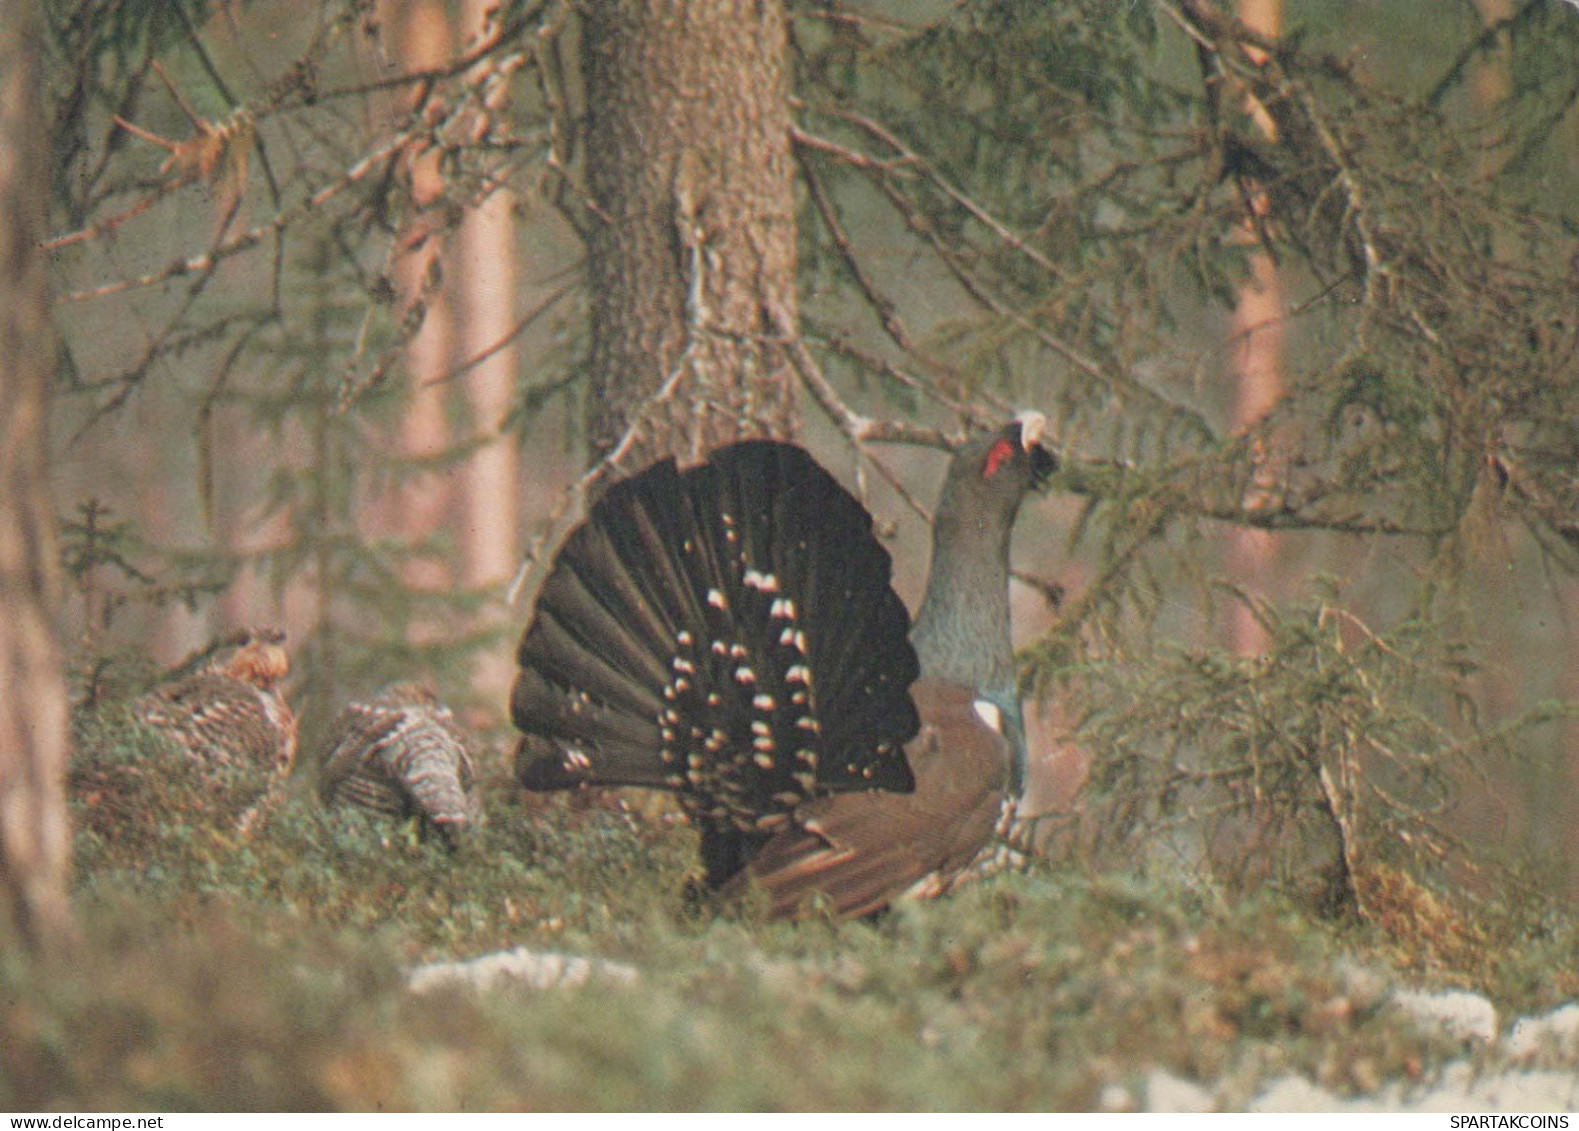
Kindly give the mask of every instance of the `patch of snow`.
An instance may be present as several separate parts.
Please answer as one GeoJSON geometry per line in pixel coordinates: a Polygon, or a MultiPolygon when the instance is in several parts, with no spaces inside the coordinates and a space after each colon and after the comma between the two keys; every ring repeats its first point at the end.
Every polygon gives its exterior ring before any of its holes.
{"type": "Polygon", "coordinates": [[[1099,1095],[1097,1106],[1099,1111],[1107,1113],[1129,1113],[1135,1111],[1135,1104],[1128,1090],[1121,1084],[1114,1082],[1104,1086],[1099,1095]]]}
{"type": "Polygon", "coordinates": [[[1176,1076],[1163,1069],[1154,1069],[1146,1078],[1144,1086],[1145,1111],[1152,1113],[1189,1114],[1216,1112],[1219,1108],[1216,1096],[1206,1088],[1176,1076]]]}
{"type": "Polygon", "coordinates": [[[618,984],[633,984],[637,979],[637,969],[626,964],[551,952],[536,952],[523,947],[481,956],[466,961],[433,963],[415,968],[407,976],[407,986],[412,992],[421,993],[448,986],[462,986],[482,993],[512,984],[540,990],[578,987],[596,979],[618,984]]]}
{"type": "Polygon", "coordinates": [[[1391,1005],[1409,1015],[1422,1028],[1435,1028],[1452,1037],[1463,1040],[1478,1040],[1489,1043],[1497,1038],[1499,1031],[1496,1010],[1490,1001],[1480,995],[1464,991],[1429,992],[1399,989],[1392,994],[1391,1005]]]}
{"type": "Polygon", "coordinates": [[[1507,1111],[1531,1112],[1572,1110],[1579,1097],[1579,1076],[1554,1072],[1507,1072],[1478,1077],[1470,1064],[1459,1062],[1449,1066],[1434,1083],[1407,1090],[1397,1083],[1373,1095],[1353,1097],[1338,1096],[1298,1076],[1285,1076],[1272,1083],[1251,1101],[1247,1110],[1260,1113],[1319,1112],[1432,1112],[1437,1113],[1507,1111]]]}
{"type": "Polygon", "coordinates": [[[1289,1075],[1277,1079],[1254,1098],[1247,1107],[1250,1112],[1263,1113],[1316,1112],[1339,1110],[1344,1101],[1300,1076],[1289,1075]]]}
{"type": "Polygon", "coordinates": [[[1338,963],[1336,971],[1344,993],[1353,1001],[1357,1008],[1369,1009],[1380,1005],[1391,996],[1391,982],[1388,974],[1377,968],[1346,959],[1338,963]]]}
{"type": "MultiPolygon", "coordinates": [[[[1264,1087],[1247,1106],[1251,1112],[1531,1112],[1570,1111],[1579,1108],[1579,1072],[1511,1068],[1491,1071],[1466,1059],[1447,1065],[1434,1080],[1410,1084],[1394,1082],[1372,1095],[1338,1096],[1297,1075],[1282,1076],[1264,1087]]],[[[1396,989],[1391,998],[1393,1006],[1407,1013],[1419,1024],[1438,1027],[1459,1039],[1486,1041],[1489,1054],[1518,1062],[1546,1049],[1571,1056],[1579,1052],[1579,1003],[1570,1003],[1540,1017],[1519,1019],[1504,1040],[1498,1041],[1495,1009],[1481,996],[1460,991],[1440,993],[1396,989]]]]}
{"type": "Polygon", "coordinates": [[[1569,1003],[1541,1017],[1519,1019],[1514,1025],[1505,1042],[1504,1049],[1511,1058],[1522,1059],[1532,1056],[1545,1048],[1571,1053],[1579,1050],[1579,1004],[1569,1003]]]}
{"type": "Polygon", "coordinates": [[[1579,1078],[1571,1074],[1541,1071],[1514,1071],[1494,1073],[1475,1080],[1466,1064],[1461,1074],[1461,1081],[1446,1082],[1413,1098],[1407,1110],[1421,1112],[1506,1111],[1532,1112],[1573,1110],[1579,1095],[1579,1078]]]}

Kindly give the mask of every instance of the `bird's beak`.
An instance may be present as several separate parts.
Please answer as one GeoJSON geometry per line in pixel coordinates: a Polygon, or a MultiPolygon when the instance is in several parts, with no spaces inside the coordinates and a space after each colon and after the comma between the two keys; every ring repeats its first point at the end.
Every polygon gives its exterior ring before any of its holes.
{"type": "Polygon", "coordinates": [[[1040,442],[1048,428],[1045,414],[1027,409],[1016,416],[1015,421],[1019,426],[1022,447],[1030,459],[1031,473],[1031,489],[1039,491],[1044,489],[1058,466],[1058,461],[1053,451],[1040,442]]]}
{"type": "Polygon", "coordinates": [[[1022,449],[1029,453],[1040,441],[1046,430],[1047,420],[1045,414],[1032,410],[1026,410],[1016,415],[1015,420],[1020,425],[1022,449]]]}

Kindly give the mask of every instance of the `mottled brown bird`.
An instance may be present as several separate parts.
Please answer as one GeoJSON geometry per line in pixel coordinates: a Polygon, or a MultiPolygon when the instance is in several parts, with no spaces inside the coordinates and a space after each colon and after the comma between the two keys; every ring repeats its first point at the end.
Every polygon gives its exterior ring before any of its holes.
{"type": "Polygon", "coordinates": [[[215,791],[241,811],[237,826],[247,832],[291,769],[296,752],[297,722],[279,687],[289,670],[289,661],[279,632],[263,637],[247,637],[226,662],[211,661],[204,669],[134,700],[132,707],[135,719],[167,737],[182,752],[211,773],[215,791]]]}
{"type": "Polygon", "coordinates": [[[323,756],[320,795],[326,807],[349,806],[398,818],[418,817],[422,829],[438,832],[452,847],[481,819],[471,743],[450,709],[440,702],[431,688],[415,681],[388,685],[373,698],[350,703],[337,718],[323,756]]]}

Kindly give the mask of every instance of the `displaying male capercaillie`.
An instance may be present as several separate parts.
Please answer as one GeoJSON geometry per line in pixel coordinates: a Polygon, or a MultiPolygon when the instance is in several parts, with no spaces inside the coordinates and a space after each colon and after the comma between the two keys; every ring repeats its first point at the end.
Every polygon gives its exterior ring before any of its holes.
{"type": "Polygon", "coordinates": [[[399,819],[416,818],[422,831],[437,833],[453,848],[481,820],[471,742],[451,711],[426,684],[401,681],[387,686],[372,698],[347,704],[335,721],[321,761],[320,796],[326,807],[347,806],[399,819]]]}
{"type": "Polygon", "coordinates": [[[891,563],[864,508],[800,447],[767,441],[736,443],[683,472],[666,460],[612,487],[556,557],[519,650],[511,714],[524,735],[516,775],[531,790],[622,784],[672,790],[701,832],[707,883],[720,888],[761,887],[774,915],[790,914],[815,892],[836,915],[868,914],[921,882],[939,891],[989,843],[1011,790],[1016,754],[999,726],[1014,698],[1008,623],[1008,537],[1021,500],[1053,470],[1053,455],[1039,444],[1040,418],[1026,418],[956,452],[938,509],[932,574],[914,632],[890,581],[891,563]]]}
{"type": "Polygon", "coordinates": [[[1015,421],[999,433],[961,446],[950,463],[934,518],[932,556],[926,589],[911,634],[923,676],[911,689],[923,722],[921,733],[905,748],[917,784],[913,793],[817,799],[801,807],[795,825],[765,845],[733,885],[754,884],[765,891],[771,916],[790,915],[815,893],[836,915],[858,916],[877,911],[901,894],[936,895],[946,891],[1007,823],[1024,784],[1026,749],[1013,660],[1009,600],[1009,565],[1012,528],[1026,493],[1043,485],[1056,466],[1052,453],[1038,443],[1043,421],[1035,416],[1015,421]]]}

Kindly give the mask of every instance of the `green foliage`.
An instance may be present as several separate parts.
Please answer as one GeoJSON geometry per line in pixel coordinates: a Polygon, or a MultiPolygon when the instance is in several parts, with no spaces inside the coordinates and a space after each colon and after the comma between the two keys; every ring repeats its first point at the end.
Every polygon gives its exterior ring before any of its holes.
{"type": "MultiPolygon", "coordinates": [[[[1078,578],[1049,636],[1026,653],[1026,685],[1076,699],[1074,742],[1092,756],[1094,781],[1146,812],[1105,826],[1114,837],[1157,828],[1160,810],[1186,805],[1170,782],[1202,776],[1285,793],[1270,804],[1330,825],[1315,769],[1383,749],[1390,813],[1443,814],[1447,795],[1468,790],[1483,769],[1532,796],[1548,793],[1562,740],[1549,697],[1568,694],[1522,663],[1494,672],[1485,657],[1507,650],[1560,667],[1553,624],[1565,599],[1551,574],[1579,567],[1579,483],[1572,471],[1579,389],[1573,364],[1579,328],[1568,311],[1579,194],[1572,163],[1573,54],[1579,23],[1563,5],[1525,3],[1495,29],[1413,3],[1360,13],[1351,5],[1284,6],[1289,31],[1272,51],[1234,22],[1232,4],[1033,4],[980,0],[925,17],[796,23],[806,176],[823,198],[802,223],[806,264],[834,300],[806,303],[807,319],[830,344],[837,371],[891,393],[907,412],[992,396],[1049,410],[1065,466],[1057,487],[1084,499],[1069,546],[1078,578]],[[1205,643],[1223,624],[1222,543],[1230,525],[1266,532],[1271,579],[1257,609],[1272,651],[1245,661],[1205,643]],[[1335,652],[1297,639],[1316,605],[1372,636],[1369,699],[1338,691],[1314,657],[1335,652]],[[1252,331],[1227,321],[1251,286],[1252,257],[1276,272],[1281,311],[1252,331]],[[1277,332],[1275,380],[1254,391],[1234,360],[1250,335],[1277,332]],[[1384,648],[1396,648],[1410,677],[1383,676],[1384,648]],[[1238,392],[1270,406],[1239,420],[1238,392]],[[1339,576],[1343,596],[1321,592],[1320,572],[1339,576]],[[1509,96],[1492,105],[1487,90],[1506,75],[1509,96]],[[1411,52],[1392,50],[1407,28],[1411,52]]],[[[1366,833],[1365,851],[1398,839],[1391,827],[1366,833]]],[[[1487,845],[1450,845],[1460,865],[1487,845]]],[[[1531,844],[1561,834],[1532,821],[1531,844]]]]}
{"type": "MultiPolygon", "coordinates": [[[[579,869],[559,872],[549,848],[511,858],[499,838],[453,858],[390,838],[378,883],[363,870],[357,833],[326,831],[293,847],[318,851],[259,895],[227,886],[183,894],[173,882],[155,899],[145,885],[135,906],[98,881],[83,889],[90,941],[69,968],[34,967],[12,954],[0,966],[0,1097],[18,1107],[217,1109],[277,1108],[846,1110],[1091,1109],[1109,1085],[1132,1085],[1156,1066],[1219,1086],[1231,1104],[1241,1104],[1273,1076],[1294,1070],[1339,1091],[1363,1090],[1462,1054],[1452,1042],[1421,1035],[1383,1008],[1384,989],[1353,984],[1340,941],[1265,899],[1217,910],[1154,883],[1117,879],[1092,882],[1040,872],[979,883],[944,902],[906,906],[878,923],[760,926],[726,917],[697,923],[654,904],[650,856],[608,848],[642,834],[566,823],[550,818],[548,839],[583,858],[579,869]],[[398,969],[422,957],[518,944],[621,955],[639,969],[634,986],[592,982],[582,989],[405,992],[398,969]],[[487,895],[523,904],[533,898],[580,924],[552,933],[523,915],[504,937],[462,910],[487,895]],[[587,867],[624,870],[625,882],[586,886],[587,867]]],[[[514,812],[516,847],[532,842],[540,816],[514,812]]],[[[251,866],[235,861],[222,867],[233,880],[251,866]]]]}
{"type": "MultiPolygon", "coordinates": [[[[913,243],[965,297],[933,340],[903,344],[928,365],[973,382],[992,372],[1041,407],[1056,406],[1071,456],[1134,459],[1181,485],[1181,513],[1277,522],[1280,528],[1380,529],[1439,539],[1455,536],[1492,451],[1530,476],[1532,493],[1566,499],[1533,525],[1552,527],[1572,500],[1569,477],[1547,457],[1562,444],[1534,439],[1574,418],[1573,330],[1561,307],[1576,202],[1572,190],[1529,207],[1513,177],[1484,181],[1485,152],[1463,121],[1375,83],[1354,63],[1326,54],[1319,35],[1296,37],[1262,67],[1249,65],[1226,27],[1202,20],[1192,44],[1158,26],[1152,5],[981,3],[907,34],[806,38],[808,126],[866,161],[808,153],[811,174],[843,187],[838,198],[849,212],[894,211],[913,234],[913,243]],[[1190,328],[1238,302],[1250,254],[1274,256],[1288,296],[1282,403],[1242,437],[1223,436],[1228,351],[1190,328]],[[1277,515],[1261,515],[1245,484],[1257,470],[1280,477],[1277,515]],[[1276,124],[1276,142],[1223,91],[1259,100],[1276,124]],[[1268,212],[1246,230],[1245,206],[1259,193],[1268,212]],[[1248,466],[1275,451],[1275,469],[1248,466]],[[1322,429],[1341,418],[1343,436],[1322,429]]],[[[1568,55],[1522,36],[1519,74],[1568,55]]],[[[1536,121],[1498,121],[1545,147],[1555,145],[1549,117],[1536,121]]],[[[1577,34],[1565,13],[1549,10],[1538,19],[1561,39],[1577,34]]],[[[832,305],[825,313],[841,337],[857,332],[856,317],[832,305]]],[[[1514,108],[1536,98],[1533,84],[1516,88],[1514,108]]],[[[835,258],[809,244],[818,267],[835,258]]],[[[1517,26],[1537,19],[1526,5],[1517,26]]],[[[902,296],[892,316],[908,318],[902,296]]]]}
{"type": "MultiPolygon", "coordinates": [[[[1299,6],[1296,28],[1259,62],[1219,3],[969,0],[918,18],[910,5],[793,5],[804,322],[841,390],[932,420],[1026,403],[1051,412],[1065,490],[1080,497],[1069,598],[1051,634],[1027,653],[1026,686],[1059,694],[1094,765],[1078,850],[1148,878],[1086,882],[1034,871],[866,926],[688,919],[677,894],[692,855],[688,833],[609,808],[489,793],[490,824],[454,856],[408,830],[318,809],[304,783],[248,838],[149,739],[105,722],[80,736],[78,882],[93,934],[78,979],[2,960],[0,1091],[18,1106],[683,1106],[1082,1106],[1151,1065],[1248,1082],[1289,1066],[1352,1088],[1434,1052],[1338,984],[1334,937],[1434,978],[1475,981],[1526,1008],[1573,992],[1574,928],[1548,901],[1562,879],[1548,863],[1512,867],[1452,835],[1458,796],[1479,777],[1550,797],[1568,708],[1532,685],[1561,643],[1532,609],[1579,556],[1573,253],[1579,206],[1571,164],[1579,20],[1568,5],[1532,0],[1492,30],[1431,0],[1299,6]],[[400,964],[524,943],[630,957],[643,967],[642,990],[413,1002],[396,987],[400,964]],[[1240,428],[1226,321],[1263,253],[1284,285],[1282,386],[1270,411],[1240,428]],[[1229,526],[1270,532],[1342,581],[1256,602],[1220,584],[1219,542],[1229,526]],[[1207,642],[1222,602],[1252,606],[1269,646],[1251,659],[1207,642]],[[1521,623],[1502,709],[1485,660],[1504,605],[1521,623]],[[1497,107],[1477,104],[1473,76],[1505,59],[1513,94],[1497,107]],[[1305,909],[1359,913],[1312,932],[1265,888],[1305,909]],[[1456,885],[1497,900],[1464,906],[1439,894],[1456,885]]],[[[51,2],[59,290],[109,293],[62,306],[65,462],[80,465],[160,424],[191,484],[162,500],[177,526],[159,537],[91,502],[67,523],[63,548],[83,619],[81,683],[93,705],[148,681],[111,638],[143,603],[200,602],[248,573],[313,603],[311,636],[293,641],[307,749],[346,694],[422,668],[464,695],[466,660],[499,637],[464,628],[479,594],[408,584],[413,568],[454,565],[452,544],[402,539],[373,504],[393,486],[453,471],[468,444],[416,461],[393,453],[404,352],[445,282],[435,273],[398,312],[394,280],[403,255],[444,236],[496,177],[516,189],[534,241],[565,213],[586,222],[573,5],[505,5],[502,21],[535,21],[456,73],[388,87],[367,4],[271,5],[96,4],[51,2]],[[252,122],[238,213],[167,171],[167,151],[123,132],[115,116],[182,143],[199,136],[206,123],[252,122]],[[447,177],[437,200],[415,199],[404,159],[433,153],[447,177]],[[236,549],[218,527],[244,513],[268,525],[262,548],[236,549]],[[507,112],[479,76],[519,74],[507,112]]],[[[524,367],[514,429],[573,387],[585,344],[575,324],[524,367]]]]}
{"type": "MultiPolygon", "coordinates": [[[[397,298],[403,259],[452,236],[467,206],[496,186],[499,163],[526,173],[541,145],[502,140],[508,114],[487,137],[466,117],[467,147],[452,136],[481,94],[460,80],[439,97],[448,107],[438,118],[381,109],[376,130],[360,115],[302,113],[317,102],[317,83],[352,77],[379,30],[368,4],[325,3],[305,22],[296,9],[244,4],[216,14],[185,0],[179,4],[59,5],[49,44],[58,137],[55,209],[62,291],[119,276],[133,298],[63,320],[62,395],[56,399],[69,462],[102,497],[66,530],[67,566],[78,587],[82,631],[74,657],[90,702],[147,673],[126,674],[166,605],[178,601],[211,620],[263,603],[251,596],[217,613],[215,597],[262,591],[292,629],[293,697],[312,740],[347,697],[399,676],[425,675],[457,706],[470,706],[470,662],[480,649],[504,647],[503,631],[475,615],[491,594],[456,586],[459,552],[448,536],[406,537],[400,488],[451,482],[482,439],[465,439],[415,459],[395,440],[410,397],[403,356],[443,287],[437,271],[397,298]],[[448,197],[415,201],[405,156],[426,146],[443,159],[448,197]],[[366,151],[402,128],[409,141],[372,160],[366,151]],[[193,254],[209,261],[200,271],[185,266],[193,254]],[[134,474],[119,474],[129,446],[134,474]]],[[[564,389],[547,363],[547,388],[564,389]]]]}
{"type": "Polygon", "coordinates": [[[531,800],[501,777],[485,781],[493,817],[452,854],[438,838],[421,839],[415,822],[397,823],[352,810],[324,810],[313,793],[310,771],[299,776],[289,792],[273,798],[250,829],[237,828],[242,807],[231,797],[222,767],[206,767],[200,775],[184,753],[111,707],[80,717],[71,777],[78,883],[84,894],[132,896],[157,905],[213,897],[238,898],[265,911],[344,930],[367,932],[398,922],[403,936],[426,955],[505,946],[513,939],[608,938],[640,922],[615,923],[605,918],[612,893],[626,888],[648,893],[649,911],[672,904],[694,849],[685,833],[659,825],[641,837],[625,808],[577,805],[562,798],[531,800]]]}
{"type": "Polygon", "coordinates": [[[50,76],[57,89],[57,114],[51,134],[53,141],[51,179],[56,199],[66,205],[75,223],[80,223],[88,213],[105,167],[94,159],[90,137],[91,123],[108,108],[120,108],[130,87],[137,87],[148,77],[150,61],[187,39],[204,18],[208,0],[169,0],[165,2],[100,4],[90,0],[49,0],[43,6],[50,40],[62,65],[50,76]]]}
{"type": "Polygon", "coordinates": [[[387,351],[403,340],[383,304],[368,293],[363,264],[326,236],[304,265],[303,287],[288,298],[285,316],[269,333],[267,361],[252,388],[228,392],[223,403],[255,421],[286,450],[301,454],[275,462],[264,485],[262,505],[284,534],[270,550],[248,556],[279,599],[292,584],[309,584],[315,599],[310,635],[291,644],[302,693],[294,703],[307,724],[307,750],[347,698],[422,672],[456,705],[466,705],[468,662],[482,649],[504,646],[500,631],[466,628],[485,595],[456,584],[420,584],[411,580],[416,572],[452,576],[456,549],[442,535],[404,539],[386,513],[380,531],[368,512],[391,507],[395,487],[415,482],[430,482],[454,471],[470,452],[454,447],[429,460],[411,460],[390,449],[389,436],[413,393],[373,365],[371,374],[341,368],[348,351],[387,351]]]}
{"type": "Polygon", "coordinates": [[[1378,917],[1367,887],[1373,870],[1388,867],[1443,880],[1442,862],[1461,859],[1459,789],[1489,761],[1507,763],[1568,711],[1544,703],[1492,730],[1478,726],[1466,688],[1475,671],[1463,655],[1418,621],[1379,634],[1345,611],[1333,592],[1323,603],[1279,612],[1256,606],[1269,646],[1257,656],[1169,646],[1080,663],[1037,647],[1028,657],[1032,669],[1060,671],[1055,693],[1078,718],[1074,732],[1102,754],[1093,765],[1075,835],[1082,851],[1092,860],[1142,862],[1222,887],[1236,897],[1271,882],[1313,912],[1378,917]]]}
{"type": "MultiPolygon", "coordinates": [[[[1353,973],[1422,952],[1381,927],[1319,925],[1270,893],[1224,902],[1202,887],[1115,873],[1088,878],[1042,865],[973,882],[945,901],[905,904],[876,922],[763,924],[746,908],[698,917],[680,896],[695,855],[694,835],[658,812],[644,817],[595,795],[528,799],[495,780],[484,795],[488,822],[454,853],[409,826],[351,811],[326,812],[305,792],[285,798],[249,836],[238,835],[192,785],[186,761],[108,713],[82,720],[79,747],[93,765],[135,768],[145,775],[111,810],[77,772],[76,897],[86,937],[64,962],[0,954],[0,1103],[13,1108],[220,1110],[586,1109],[826,1110],[1092,1109],[1112,1086],[1131,1088],[1156,1067],[1213,1085],[1229,1106],[1241,1106],[1273,1077],[1294,1071],[1338,1092],[1367,1091],[1464,1054],[1454,1041],[1418,1032],[1386,1006],[1387,977],[1353,973]],[[520,947],[622,960],[638,970],[634,984],[594,980],[581,988],[406,991],[403,973],[418,963],[520,947]]],[[[1525,1009],[1545,1008],[1575,988],[1551,971],[1574,966],[1579,926],[1547,902],[1479,908],[1478,949],[1420,969],[1428,979],[1477,986],[1525,1009]]],[[[1459,918],[1415,889],[1394,889],[1392,906],[1432,925],[1439,952],[1459,918]]]]}
{"type": "Polygon", "coordinates": [[[185,570],[147,546],[130,520],[116,518],[112,509],[90,498],[59,523],[62,567],[82,629],[81,637],[70,653],[72,683],[79,689],[79,700],[90,707],[123,699],[129,694],[146,689],[156,678],[144,649],[117,642],[116,620],[177,603],[192,612],[222,591],[230,580],[211,559],[193,563],[185,570]]]}

